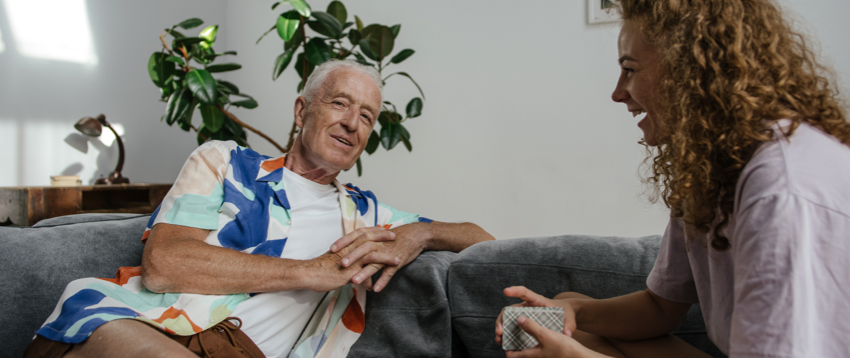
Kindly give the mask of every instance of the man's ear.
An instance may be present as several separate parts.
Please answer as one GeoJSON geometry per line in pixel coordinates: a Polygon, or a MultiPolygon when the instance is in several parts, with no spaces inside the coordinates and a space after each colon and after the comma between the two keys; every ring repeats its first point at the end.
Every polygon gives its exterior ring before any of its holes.
{"type": "Polygon", "coordinates": [[[294,111],[294,118],[296,126],[303,129],[303,121],[304,115],[306,111],[307,106],[307,102],[306,97],[300,96],[295,100],[294,111]]]}

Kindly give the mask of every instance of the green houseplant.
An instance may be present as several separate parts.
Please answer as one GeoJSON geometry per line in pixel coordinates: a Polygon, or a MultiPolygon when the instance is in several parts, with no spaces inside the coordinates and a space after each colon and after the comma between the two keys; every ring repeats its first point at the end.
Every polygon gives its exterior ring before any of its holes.
{"type": "MultiPolygon", "coordinates": [[[[402,122],[421,115],[425,96],[420,87],[408,73],[399,71],[383,76],[389,66],[398,65],[416,52],[411,49],[404,49],[391,56],[401,25],[387,26],[379,24],[364,25],[356,15],[353,22],[349,22],[346,8],[341,1],[332,1],[325,12],[313,11],[304,0],[289,0],[273,3],[272,10],[285,3],[294,8],[279,15],[273,27],[259,38],[256,43],[275,30],[283,41],[283,53],[275,60],[272,79],[276,80],[295,59],[293,66],[301,79],[296,89],[300,93],[305,80],[316,66],[332,59],[343,59],[351,57],[362,64],[375,67],[384,81],[396,75],[409,79],[422,96],[408,101],[403,116],[392,102],[384,101],[378,120],[380,128],[372,131],[365,151],[371,155],[381,146],[390,151],[400,143],[412,152],[411,136],[402,122]]],[[[240,120],[230,112],[234,106],[252,110],[258,103],[232,83],[214,78],[213,74],[241,69],[241,65],[234,63],[213,63],[219,56],[236,55],[235,51],[217,53],[213,49],[218,30],[218,25],[206,27],[196,36],[187,36],[176,29],[188,30],[199,27],[204,22],[195,17],[165,29],[160,37],[163,49],[152,54],[148,63],[148,70],[152,81],[161,91],[161,100],[167,103],[161,120],[170,126],[176,123],[184,131],[195,131],[199,145],[208,139],[231,140],[248,147],[246,128],[267,140],[282,152],[287,152],[293,143],[297,128],[293,122],[286,147],[281,146],[268,136],[240,120]],[[192,123],[195,107],[200,110],[202,121],[198,128],[192,123]],[[166,35],[172,37],[171,46],[166,40],[166,35]]],[[[362,175],[362,163],[358,158],[357,165],[358,175],[362,175]]]]}
{"type": "Polygon", "coordinates": [[[218,32],[218,25],[206,27],[196,36],[187,36],[176,29],[188,30],[203,25],[203,20],[196,18],[191,18],[164,30],[160,38],[162,49],[150,56],[148,63],[148,72],[153,83],[160,88],[162,101],[166,102],[165,114],[160,119],[170,126],[176,123],[183,130],[196,132],[199,145],[208,139],[233,140],[243,146],[248,146],[246,129],[251,130],[269,141],[283,152],[283,148],[266,135],[241,121],[229,111],[233,107],[252,109],[259,105],[250,95],[241,92],[237,86],[229,82],[213,78],[213,74],[241,69],[241,65],[234,63],[212,64],[219,57],[236,54],[235,50],[216,54],[213,48],[218,32]],[[200,111],[203,120],[197,128],[193,123],[193,115],[197,107],[200,111]],[[165,40],[166,35],[172,38],[171,45],[165,40]]]}
{"type": "MultiPolygon", "coordinates": [[[[405,116],[400,113],[395,105],[388,101],[384,101],[378,120],[381,128],[372,132],[365,150],[370,155],[376,151],[379,145],[390,151],[401,142],[409,151],[413,151],[409,133],[402,123],[408,119],[420,116],[425,96],[420,87],[408,73],[399,71],[383,76],[385,70],[392,65],[398,65],[415,53],[413,49],[403,49],[390,58],[402,25],[387,26],[379,24],[371,24],[366,27],[358,16],[354,16],[352,21],[348,21],[348,11],[341,1],[331,1],[325,12],[313,11],[305,0],[288,0],[275,2],[271,7],[273,11],[281,4],[289,4],[293,9],[282,13],[278,16],[274,25],[257,40],[258,44],[267,34],[276,31],[283,42],[283,52],[275,60],[272,79],[276,80],[295,58],[294,68],[301,79],[296,90],[300,92],[307,78],[315,67],[332,59],[343,59],[351,57],[362,64],[375,67],[386,85],[386,80],[395,75],[406,77],[415,85],[422,97],[416,97],[410,100],[405,108],[405,116]],[[299,49],[303,50],[296,55],[299,49]],[[305,30],[311,29],[312,33],[305,30]]],[[[291,144],[297,129],[293,122],[289,140],[291,144]]],[[[357,164],[358,174],[362,173],[362,162],[358,159],[357,164]]]]}

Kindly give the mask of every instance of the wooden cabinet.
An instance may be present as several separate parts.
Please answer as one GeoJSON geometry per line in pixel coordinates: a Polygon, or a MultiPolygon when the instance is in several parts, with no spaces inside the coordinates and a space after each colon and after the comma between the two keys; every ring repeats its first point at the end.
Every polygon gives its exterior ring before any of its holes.
{"type": "Polygon", "coordinates": [[[168,184],[117,184],[110,185],[59,187],[0,187],[0,225],[7,226],[30,226],[41,220],[59,216],[84,213],[151,213],[157,208],[172,185],[168,184]]]}

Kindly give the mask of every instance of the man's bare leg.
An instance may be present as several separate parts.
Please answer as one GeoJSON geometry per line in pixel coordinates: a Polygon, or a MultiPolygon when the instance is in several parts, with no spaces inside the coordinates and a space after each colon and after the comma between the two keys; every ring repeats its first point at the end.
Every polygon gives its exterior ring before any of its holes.
{"type": "Polygon", "coordinates": [[[153,357],[198,358],[195,354],[149,325],[132,319],[121,319],[106,323],[97,328],[85,342],[75,345],[64,357],[69,358],[78,358],[86,357],[90,358],[109,357],[153,357]]]}
{"type": "MultiPolygon", "coordinates": [[[[656,357],[687,357],[710,358],[710,356],[704,352],[676,337],[670,334],[659,337],[637,341],[627,341],[601,337],[596,335],[581,331],[577,331],[573,333],[573,338],[586,347],[596,352],[615,357],[633,358],[656,357]]],[[[566,292],[555,296],[556,299],[569,298],[594,299],[590,297],[574,292],[566,292]]]]}

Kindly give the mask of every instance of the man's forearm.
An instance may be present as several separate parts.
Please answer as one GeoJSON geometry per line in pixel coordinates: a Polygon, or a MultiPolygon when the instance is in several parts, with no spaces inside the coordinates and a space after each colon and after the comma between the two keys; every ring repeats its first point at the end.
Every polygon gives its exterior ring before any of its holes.
{"type": "Polygon", "coordinates": [[[678,326],[691,305],[690,304],[670,302],[653,295],[650,291],[646,290],[608,299],[597,300],[589,299],[573,299],[569,300],[576,312],[576,322],[579,330],[605,337],[627,340],[640,340],[660,336],[668,333],[678,326]]]}
{"type": "Polygon", "coordinates": [[[252,255],[225,248],[213,246],[197,240],[184,238],[168,238],[172,241],[165,245],[148,242],[143,257],[143,282],[148,289],[155,292],[174,292],[208,294],[225,294],[281,291],[307,288],[303,280],[306,269],[304,261],[275,258],[262,255],[252,255]]]}
{"type": "Polygon", "coordinates": [[[410,225],[422,225],[427,230],[430,237],[426,245],[426,250],[459,252],[476,243],[490,240],[494,240],[494,237],[475,224],[469,223],[447,223],[434,221],[430,223],[418,223],[410,225]]]}

